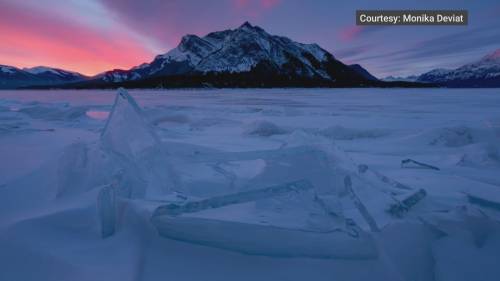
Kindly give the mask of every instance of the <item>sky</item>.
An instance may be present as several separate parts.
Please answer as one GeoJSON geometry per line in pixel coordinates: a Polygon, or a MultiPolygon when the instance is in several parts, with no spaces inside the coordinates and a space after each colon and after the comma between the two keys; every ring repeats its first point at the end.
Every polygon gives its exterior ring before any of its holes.
{"type": "Polygon", "coordinates": [[[303,43],[316,43],[346,64],[359,63],[377,77],[419,74],[435,68],[452,68],[477,60],[500,47],[500,0],[379,0],[212,0],[43,0],[0,0],[0,64],[19,67],[50,66],[92,75],[111,69],[127,69],[145,62],[149,62],[156,56],[176,47],[183,35],[188,34],[204,35],[210,32],[236,28],[246,21],[261,27],[271,34],[282,35],[303,43]],[[465,9],[469,11],[469,26],[405,26],[363,27],[355,25],[355,13],[356,9],[465,9]]]}

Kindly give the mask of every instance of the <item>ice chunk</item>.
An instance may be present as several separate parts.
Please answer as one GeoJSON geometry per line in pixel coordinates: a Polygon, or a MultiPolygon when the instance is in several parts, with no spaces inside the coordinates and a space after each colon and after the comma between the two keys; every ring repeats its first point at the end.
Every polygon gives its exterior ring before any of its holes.
{"type": "Polygon", "coordinates": [[[277,257],[305,257],[327,259],[373,259],[377,257],[378,253],[372,237],[368,234],[360,231],[360,236],[354,238],[341,231],[325,232],[320,232],[289,229],[271,226],[266,226],[237,222],[232,222],[201,218],[179,217],[162,216],[154,219],[153,222],[162,236],[172,239],[253,255],[259,255],[277,257]]]}
{"type": "Polygon", "coordinates": [[[315,141],[316,137],[312,137],[302,132],[293,132],[292,141],[276,150],[222,153],[207,154],[197,156],[199,161],[228,161],[258,159],[265,161],[265,165],[259,174],[246,182],[245,186],[249,188],[282,182],[284,178],[291,180],[307,179],[314,187],[314,192],[319,199],[315,204],[311,203],[314,196],[307,198],[280,197],[269,199],[267,204],[256,204],[257,212],[262,212],[268,222],[280,214],[287,213],[298,221],[298,217],[302,216],[304,222],[315,229],[318,224],[313,222],[318,218],[324,222],[333,221],[332,217],[337,217],[336,221],[340,222],[336,227],[344,224],[346,218],[353,220],[357,225],[375,230],[389,222],[392,218],[386,211],[394,201],[391,197],[395,194],[403,194],[413,189],[371,170],[363,171],[358,172],[359,168],[345,152],[330,142],[315,141]],[[344,180],[348,176],[354,183],[346,186],[344,180]],[[311,140],[310,145],[302,145],[305,140],[311,140]],[[298,209],[309,209],[304,212],[297,212],[298,209]],[[354,197],[348,196],[354,193],[354,197]],[[348,199],[356,197],[356,200],[348,199]],[[326,216],[331,217],[328,221],[326,216]]]}
{"type": "Polygon", "coordinates": [[[154,211],[154,217],[166,215],[173,216],[184,215],[215,219],[234,220],[233,212],[239,213],[238,221],[242,220],[248,223],[273,225],[279,227],[312,231],[326,231],[339,230],[351,232],[338,206],[332,206],[330,198],[317,195],[312,184],[305,180],[296,181],[258,189],[252,189],[230,194],[212,197],[196,201],[189,201],[181,203],[172,203],[161,206],[154,211]]]}
{"type": "Polygon", "coordinates": [[[360,164],[359,166],[358,164],[358,173],[362,175],[366,179],[374,180],[376,179],[385,184],[387,184],[395,188],[399,189],[408,190],[412,190],[412,188],[395,180],[388,177],[379,172],[369,168],[368,166],[364,164],[360,164]]]}
{"type": "Polygon", "coordinates": [[[62,155],[58,160],[57,165],[57,192],[56,197],[72,196],[78,194],[88,191],[98,186],[110,183],[110,177],[113,173],[114,165],[112,161],[108,155],[98,147],[94,145],[79,142],[70,145],[65,149],[62,155]]]}
{"type": "Polygon", "coordinates": [[[162,144],[155,132],[147,123],[144,118],[142,111],[135,101],[124,89],[120,88],[117,95],[105,128],[101,136],[101,145],[104,150],[111,155],[115,161],[116,165],[121,171],[119,176],[120,186],[120,194],[129,193],[126,197],[133,198],[155,197],[165,195],[171,191],[178,187],[177,177],[175,172],[169,162],[169,156],[166,146],[162,144]]]}
{"type": "Polygon", "coordinates": [[[341,126],[333,126],[321,130],[317,133],[323,136],[336,140],[350,140],[361,139],[365,138],[366,139],[377,138],[385,136],[389,134],[389,132],[385,130],[381,129],[362,129],[348,128],[341,126]]]}
{"type": "Polygon", "coordinates": [[[101,234],[103,238],[109,237],[114,234],[115,230],[116,220],[116,212],[115,195],[115,191],[112,185],[108,185],[103,187],[100,191],[98,195],[97,201],[97,205],[100,222],[101,228],[101,234]]]}
{"type": "Polygon", "coordinates": [[[425,169],[440,170],[439,168],[431,165],[416,161],[412,159],[406,159],[401,161],[401,167],[404,168],[420,168],[425,169]]]}
{"type": "Polygon", "coordinates": [[[472,144],[463,149],[460,153],[460,158],[455,165],[464,166],[474,167],[481,166],[498,166],[500,163],[500,147],[497,140],[493,142],[489,143],[472,144]]]}
{"type": "Polygon", "coordinates": [[[116,188],[117,196],[124,198],[135,198],[156,197],[164,195],[175,189],[177,185],[175,172],[169,162],[169,156],[165,146],[161,143],[153,130],[148,126],[143,118],[141,110],[129,94],[125,90],[119,89],[111,114],[99,142],[90,144],[80,143],[73,144],[66,148],[58,163],[57,197],[79,194],[104,185],[112,183],[116,188]]]}
{"type": "Polygon", "coordinates": [[[117,95],[109,117],[105,127],[101,135],[101,139],[104,146],[108,149],[114,152],[127,157],[137,157],[143,151],[148,148],[159,144],[159,139],[155,132],[145,121],[143,116],[142,111],[133,98],[129,95],[125,89],[120,88],[117,95]]]}
{"type": "Polygon", "coordinates": [[[74,143],[66,148],[61,156],[58,160],[56,167],[57,175],[56,183],[57,189],[56,197],[59,198],[79,195],[86,192],[103,185],[113,184],[116,188],[117,195],[124,198],[143,198],[146,192],[147,187],[147,183],[146,179],[148,175],[146,172],[155,170],[156,168],[146,169],[142,164],[123,157],[117,157],[117,155],[103,148],[97,143],[85,144],[87,143],[74,143]]]}
{"type": "Polygon", "coordinates": [[[66,104],[58,104],[54,105],[36,105],[24,108],[19,109],[18,111],[27,115],[35,119],[41,119],[53,121],[74,121],[84,116],[89,108],[86,106],[71,106],[71,107],[66,104]]]}
{"type": "Polygon", "coordinates": [[[376,222],[358,196],[357,196],[352,187],[352,181],[350,176],[346,176],[344,179],[344,183],[347,190],[350,198],[353,203],[365,220],[366,222],[369,226],[371,230],[372,231],[376,232],[380,231],[378,226],[377,226],[376,222]]]}
{"type": "Polygon", "coordinates": [[[395,204],[391,205],[388,211],[391,214],[397,217],[402,217],[404,213],[408,212],[411,208],[423,199],[427,194],[427,192],[423,189],[419,189],[418,191],[410,195],[404,199],[402,201],[395,204]]]}
{"type": "Polygon", "coordinates": [[[254,121],[246,126],[244,133],[244,134],[264,137],[268,137],[273,135],[277,135],[286,134],[287,132],[288,131],[271,122],[267,121],[254,121]]]}
{"type": "Polygon", "coordinates": [[[459,147],[474,143],[473,133],[471,129],[467,127],[463,126],[457,126],[459,127],[444,128],[436,129],[432,132],[435,134],[435,138],[428,143],[431,145],[441,145],[451,147],[459,147]]]}
{"type": "MultiPolygon", "coordinates": [[[[475,192],[477,194],[467,194],[468,201],[472,204],[473,204],[486,208],[494,209],[498,211],[500,211],[500,196],[491,194],[475,192]]],[[[493,192],[491,193],[495,193],[497,192],[493,192]]]]}
{"type": "Polygon", "coordinates": [[[315,192],[321,195],[334,193],[338,194],[344,191],[341,174],[345,174],[345,170],[340,167],[340,163],[320,147],[311,145],[304,145],[302,146],[281,148],[281,149],[270,151],[259,156],[266,161],[266,165],[259,175],[250,180],[249,184],[256,186],[272,183],[276,184],[284,181],[281,179],[295,180],[306,179],[310,181],[315,188],[315,192]]]}
{"type": "Polygon", "coordinates": [[[435,263],[435,276],[439,276],[439,280],[451,281],[468,280],[498,280],[500,275],[500,268],[498,265],[498,254],[500,250],[500,235],[498,223],[487,220],[480,222],[475,218],[468,218],[477,222],[472,227],[462,221],[454,223],[453,231],[441,239],[434,241],[432,250],[435,263]],[[486,228],[486,232],[482,240],[481,245],[477,245],[477,240],[473,232],[481,226],[486,228]]]}
{"type": "Polygon", "coordinates": [[[174,204],[174,203],[162,206],[155,210],[154,216],[168,215],[173,216],[179,215],[183,213],[188,213],[197,212],[211,208],[220,208],[228,205],[244,203],[272,197],[295,191],[296,192],[314,188],[307,180],[301,180],[280,185],[238,193],[214,197],[194,202],[189,202],[182,205],[174,204]]]}

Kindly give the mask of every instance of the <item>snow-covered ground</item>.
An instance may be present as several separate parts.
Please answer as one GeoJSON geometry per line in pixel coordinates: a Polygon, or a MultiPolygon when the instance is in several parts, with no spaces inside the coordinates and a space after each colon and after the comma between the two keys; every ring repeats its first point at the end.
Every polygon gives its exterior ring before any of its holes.
{"type": "Polygon", "coordinates": [[[0,91],[0,280],[420,280],[499,280],[500,269],[500,91],[495,89],[274,89],[270,90],[134,90],[117,95],[117,91],[0,91]]]}

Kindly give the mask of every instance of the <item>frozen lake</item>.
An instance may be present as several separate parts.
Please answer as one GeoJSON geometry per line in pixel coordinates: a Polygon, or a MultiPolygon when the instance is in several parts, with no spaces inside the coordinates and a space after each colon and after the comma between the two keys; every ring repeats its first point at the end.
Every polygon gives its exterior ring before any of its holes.
{"type": "Polygon", "coordinates": [[[69,91],[0,91],[0,250],[0,280],[155,280],[160,276],[177,280],[280,280],[407,280],[471,280],[479,274],[487,280],[495,280],[500,274],[497,264],[500,257],[500,92],[496,89],[216,89],[210,90],[131,90],[130,94],[139,106],[138,110],[125,101],[111,114],[117,91],[75,90],[69,91]],[[262,196],[255,189],[306,178],[314,187],[314,198],[320,198],[332,211],[341,220],[350,219],[374,242],[375,250],[356,243],[346,248],[337,248],[338,242],[322,236],[301,236],[290,229],[320,233],[344,228],[318,214],[318,207],[303,198],[249,200],[249,196],[262,196]],[[101,238],[95,203],[97,185],[117,181],[106,176],[120,173],[119,182],[134,190],[137,185],[144,185],[141,195],[128,195],[118,200],[116,231],[111,237],[101,238]],[[212,210],[179,216],[174,220],[148,221],[160,202],[172,202],[172,193],[195,201],[235,193],[242,203],[212,210]],[[426,195],[399,217],[387,213],[395,202],[402,202],[422,188],[426,195]],[[94,155],[124,153],[126,147],[128,165],[115,160],[100,160],[94,155]],[[291,247],[274,245],[273,235],[289,237],[291,247]],[[245,235],[254,231],[263,235],[246,241],[245,235]],[[363,207],[348,201],[357,196],[363,207]],[[345,181],[348,176],[353,179],[351,191],[345,181]],[[319,250],[330,244],[332,252],[319,250]],[[308,245],[307,239],[324,242],[308,245]],[[225,229],[227,237],[221,238],[219,232],[225,229]],[[403,165],[405,158],[417,161],[403,165]],[[172,165],[169,171],[158,169],[164,166],[172,165]],[[342,177],[335,178],[337,166],[342,177]],[[368,172],[361,172],[361,166],[368,167],[368,172]],[[103,133],[108,118],[112,119],[103,133]]]}
{"type": "MultiPolygon", "coordinates": [[[[447,158],[465,153],[468,146],[476,144],[476,140],[466,140],[472,132],[456,133],[457,144],[429,145],[433,140],[431,134],[436,138],[454,129],[489,131],[497,138],[500,127],[500,92],[496,89],[321,89],[225,90],[132,90],[131,93],[152,119],[166,115],[165,120],[156,121],[162,138],[204,145],[232,151],[255,150],[280,146],[280,134],[270,138],[247,137],[244,133],[245,127],[256,121],[269,121],[289,132],[302,129],[323,130],[341,145],[358,156],[383,166],[386,158],[393,156],[427,158],[436,164],[449,165],[447,158]]],[[[40,162],[76,139],[96,139],[104,125],[115,96],[115,91],[78,90],[74,91],[0,91],[1,108],[0,155],[14,160],[1,164],[0,183],[31,169],[40,162]]],[[[500,185],[498,177],[491,179],[500,185]]],[[[456,169],[469,168],[464,166],[452,167],[456,169]]],[[[399,167],[399,161],[394,161],[394,166],[399,167]]]]}

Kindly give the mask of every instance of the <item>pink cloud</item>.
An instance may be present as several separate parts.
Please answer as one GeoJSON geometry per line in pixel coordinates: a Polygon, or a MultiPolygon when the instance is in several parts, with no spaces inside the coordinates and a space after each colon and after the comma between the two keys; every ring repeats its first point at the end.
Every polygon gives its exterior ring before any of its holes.
{"type": "Polygon", "coordinates": [[[358,38],[362,33],[364,29],[364,27],[355,25],[353,26],[345,27],[340,29],[339,32],[339,38],[344,42],[349,42],[354,40],[358,38]]]}
{"type": "Polygon", "coordinates": [[[117,30],[104,31],[72,21],[24,7],[20,7],[15,5],[4,5],[0,11],[0,33],[3,37],[0,41],[0,63],[21,67],[29,67],[39,65],[55,66],[80,72],[84,74],[91,75],[114,68],[128,68],[152,59],[153,54],[130,36],[117,30]],[[7,50],[18,50],[13,53],[7,50]]]}
{"type": "MultiPolygon", "coordinates": [[[[182,36],[188,33],[201,35],[214,30],[205,23],[213,21],[215,15],[220,22],[230,21],[232,15],[224,8],[227,2],[223,1],[211,1],[209,5],[204,5],[201,8],[199,2],[191,0],[170,0],[166,1],[160,0],[143,1],[131,0],[100,0],[104,7],[120,21],[124,25],[128,28],[147,37],[156,43],[162,51],[166,51],[178,44],[182,36]]],[[[221,25],[217,28],[221,28],[225,25],[221,25]]]]}
{"type": "Polygon", "coordinates": [[[255,8],[256,7],[262,9],[271,9],[278,5],[281,1],[282,0],[234,0],[234,4],[239,8],[247,8],[251,6],[255,8]]]}
{"type": "Polygon", "coordinates": [[[127,0],[100,0],[104,7],[122,23],[130,29],[151,39],[163,51],[167,51],[178,44],[182,36],[189,33],[201,36],[213,31],[237,27],[247,20],[255,21],[278,6],[282,2],[278,0],[230,0],[210,1],[206,3],[195,0],[151,0],[147,1],[127,0]]]}
{"type": "Polygon", "coordinates": [[[250,18],[255,19],[259,17],[264,13],[274,8],[280,4],[281,0],[233,0],[233,4],[235,8],[236,12],[250,18]]]}
{"type": "Polygon", "coordinates": [[[339,29],[338,35],[339,39],[344,42],[351,42],[362,38],[372,33],[380,31],[387,27],[388,26],[363,26],[354,25],[345,27],[339,29]]]}

